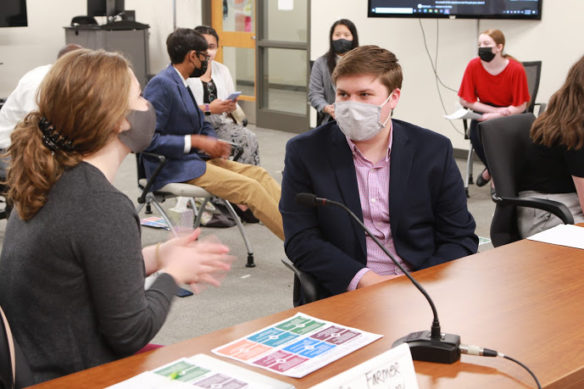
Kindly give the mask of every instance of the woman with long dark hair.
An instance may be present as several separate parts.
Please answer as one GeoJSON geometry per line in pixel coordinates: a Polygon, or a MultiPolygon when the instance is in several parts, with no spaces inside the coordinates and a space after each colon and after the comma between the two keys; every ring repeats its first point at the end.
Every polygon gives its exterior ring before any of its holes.
{"type": "Polygon", "coordinates": [[[315,108],[320,116],[317,125],[323,124],[335,118],[334,110],[335,92],[331,77],[338,60],[349,51],[359,46],[357,30],[353,22],[347,19],[340,19],[333,23],[330,29],[329,36],[329,50],[315,61],[312,67],[309,85],[309,91],[308,95],[311,106],[315,108]]]}
{"type": "MultiPolygon", "coordinates": [[[[558,201],[566,205],[574,217],[575,223],[584,222],[584,61],[583,57],[572,66],[562,87],[552,95],[546,110],[533,123],[530,134],[533,143],[526,152],[524,168],[519,177],[519,197],[537,197],[558,201]]],[[[547,211],[518,207],[519,231],[523,237],[548,229],[562,222],[547,211]]]]}

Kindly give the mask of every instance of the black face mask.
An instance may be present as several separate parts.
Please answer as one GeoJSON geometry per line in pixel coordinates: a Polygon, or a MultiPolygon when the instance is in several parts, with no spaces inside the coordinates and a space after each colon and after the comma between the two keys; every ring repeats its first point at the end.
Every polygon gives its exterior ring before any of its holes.
{"type": "Polygon", "coordinates": [[[332,43],[333,48],[334,52],[338,54],[342,54],[352,49],[352,46],[353,42],[349,40],[343,39],[339,39],[337,40],[333,40],[332,43]]]}
{"type": "Polygon", "coordinates": [[[195,68],[189,77],[199,78],[200,77],[204,74],[206,73],[208,66],[208,59],[201,61],[201,67],[199,68],[195,68]]]}
{"type": "Polygon", "coordinates": [[[490,62],[494,59],[495,55],[492,51],[492,47],[480,47],[478,50],[478,55],[480,59],[486,62],[490,62]]]}

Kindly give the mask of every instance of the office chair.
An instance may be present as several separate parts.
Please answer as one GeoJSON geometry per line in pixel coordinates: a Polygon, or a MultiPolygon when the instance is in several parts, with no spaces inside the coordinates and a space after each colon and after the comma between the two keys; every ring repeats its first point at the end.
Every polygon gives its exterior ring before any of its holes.
{"type": "MultiPolygon", "coordinates": [[[[528,61],[522,63],[526,73],[529,94],[531,99],[526,108],[526,112],[534,113],[535,107],[540,107],[537,111],[538,116],[546,109],[546,103],[537,103],[536,99],[539,87],[540,79],[541,75],[542,61],[528,61]]],[[[467,161],[465,175],[464,186],[467,197],[470,197],[468,188],[470,184],[474,184],[473,175],[473,163],[474,151],[471,143],[467,156],[467,161]]],[[[464,137],[465,141],[470,139],[469,133],[470,125],[467,119],[463,119],[464,137]]]]}
{"type": "Polygon", "coordinates": [[[22,388],[33,384],[32,377],[32,373],[29,365],[20,347],[12,335],[9,324],[0,306],[0,389],[22,388]]]}
{"type": "Polygon", "coordinates": [[[144,152],[136,155],[138,178],[138,186],[141,190],[141,194],[138,200],[137,214],[146,206],[146,214],[152,213],[151,207],[154,207],[165,221],[173,234],[177,234],[167,214],[160,204],[169,198],[184,197],[188,197],[190,204],[195,213],[194,229],[200,226],[202,215],[206,205],[212,198],[216,198],[226,207],[233,218],[243,239],[247,252],[247,258],[246,267],[255,267],[253,250],[245,232],[243,225],[229,201],[216,197],[204,189],[194,185],[183,183],[171,183],[153,192],[152,188],[154,181],[166,163],[166,157],[156,154],[144,152]],[[145,170],[143,166],[142,159],[144,155],[157,159],[159,163],[149,180],[147,180],[145,170]],[[197,208],[194,198],[199,198],[203,199],[203,203],[197,208]]]}
{"type": "Polygon", "coordinates": [[[537,103],[536,99],[539,87],[540,79],[541,75],[542,61],[528,61],[526,62],[522,62],[527,76],[528,88],[531,99],[526,109],[526,112],[530,112],[535,114],[535,107],[538,106],[539,108],[537,112],[538,115],[544,111],[546,107],[546,103],[537,103]]]}
{"type": "Polygon", "coordinates": [[[491,223],[490,234],[492,243],[496,247],[522,239],[518,230],[516,206],[520,206],[541,209],[549,212],[560,218],[564,224],[573,224],[574,220],[572,214],[565,205],[559,202],[540,198],[519,198],[517,187],[518,177],[522,170],[524,160],[523,156],[526,148],[531,142],[530,135],[530,129],[535,117],[532,112],[494,119],[479,123],[479,134],[482,140],[488,164],[495,186],[496,193],[491,197],[496,204],[495,212],[491,223]]]}
{"type": "Polygon", "coordinates": [[[294,273],[293,303],[295,307],[298,306],[316,301],[330,296],[330,294],[323,289],[312,276],[296,268],[292,262],[286,257],[281,259],[282,263],[294,273]]]}

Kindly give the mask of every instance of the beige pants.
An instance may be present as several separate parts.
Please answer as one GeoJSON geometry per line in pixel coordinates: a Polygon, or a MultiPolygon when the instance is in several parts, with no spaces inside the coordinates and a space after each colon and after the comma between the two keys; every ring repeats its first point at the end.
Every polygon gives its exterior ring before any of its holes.
{"type": "Polygon", "coordinates": [[[243,164],[219,158],[207,161],[205,174],[186,183],[200,186],[212,194],[236,204],[242,204],[248,206],[257,218],[280,239],[284,239],[282,219],[278,206],[281,194],[280,185],[268,174],[266,170],[258,166],[243,164]]]}
{"type": "MultiPolygon", "coordinates": [[[[554,215],[546,211],[539,209],[524,207],[517,207],[518,217],[518,226],[521,237],[526,238],[540,232],[551,228],[562,223],[560,219],[554,215]]],[[[518,194],[520,198],[533,197],[544,199],[553,200],[563,203],[569,209],[573,216],[575,224],[584,222],[584,215],[580,206],[579,200],[576,192],[570,193],[546,194],[534,191],[522,191],[518,194]]]]}

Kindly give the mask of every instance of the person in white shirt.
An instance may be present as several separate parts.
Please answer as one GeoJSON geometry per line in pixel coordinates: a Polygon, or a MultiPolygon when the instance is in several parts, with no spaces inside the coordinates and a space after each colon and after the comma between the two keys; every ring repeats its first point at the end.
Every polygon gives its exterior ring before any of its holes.
{"type": "MultiPolygon", "coordinates": [[[[0,110],[0,152],[5,153],[10,145],[10,137],[17,123],[24,119],[29,112],[37,109],[37,100],[36,98],[38,89],[45,76],[51,68],[53,64],[47,64],[35,68],[26,73],[19,81],[16,87],[8,97],[5,103],[0,110]]],[[[81,46],[74,44],[68,44],[59,51],[57,59],[69,52],[81,48],[81,46]]],[[[0,175],[5,176],[6,167],[8,162],[5,158],[0,158],[0,175]]]]}

